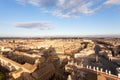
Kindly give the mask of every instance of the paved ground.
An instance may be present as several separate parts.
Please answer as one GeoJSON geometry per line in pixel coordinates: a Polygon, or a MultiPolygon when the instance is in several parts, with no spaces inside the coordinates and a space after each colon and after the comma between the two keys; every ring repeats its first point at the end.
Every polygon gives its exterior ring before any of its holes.
{"type": "Polygon", "coordinates": [[[106,69],[111,71],[112,74],[116,74],[116,68],[119,67],[118,65],[108,60],[102,56],[99,56],[99,62],[95,62],[95,55],[90,55],[90,56],[83,58],[81,58],[77,59],[80,64],[81,60],[82,62],[84,65],[84,66],[89,65],[93,67],[93,66],[101,68],[103,68],[103,71],[107,70],[106,69]]]}

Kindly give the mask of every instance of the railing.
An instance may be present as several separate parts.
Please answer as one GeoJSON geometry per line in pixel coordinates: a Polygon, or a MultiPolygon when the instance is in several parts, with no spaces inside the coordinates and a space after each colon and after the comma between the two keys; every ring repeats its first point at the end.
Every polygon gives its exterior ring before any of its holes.
{"type": "Polygon", "coordinates": [[[81,70],[88,71],[93,73],[100,74],[107,78],[115,80],[120,80],[120,76],[118,75],[119,76],[111,74],[111,71],[106,69],[104,73],[103,68],[95,67],[87,66],[82,68],[81,69],[81,70]]]}
{"type": "Polygon", "coordinates": [[[97,74],[100,74],[107,78],[114,80],[120,80],[120,75],[118,74],[119,75],[115,75],[111,74],[111,71],[106,69],[104,73],[103,68],[95,67],[96,66],[93,67],[88,65],[86,66],[82,65],[84,64],[77,65],[77,63],[68,63],[68,65],[72,67],[73,66],[74,66],[78,69],[83,71],[90,72],[97,74]]]}

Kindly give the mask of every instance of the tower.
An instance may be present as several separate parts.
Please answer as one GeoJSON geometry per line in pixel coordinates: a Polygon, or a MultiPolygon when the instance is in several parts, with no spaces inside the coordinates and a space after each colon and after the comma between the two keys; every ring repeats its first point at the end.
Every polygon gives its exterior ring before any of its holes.
{"type": "Polygon", "coordinates": [[[99,57],[100,46],[99,45],[95,45],[94,49],[95,53],[95,59],[97,63],[99,59],[98,55],[99,57]]]}

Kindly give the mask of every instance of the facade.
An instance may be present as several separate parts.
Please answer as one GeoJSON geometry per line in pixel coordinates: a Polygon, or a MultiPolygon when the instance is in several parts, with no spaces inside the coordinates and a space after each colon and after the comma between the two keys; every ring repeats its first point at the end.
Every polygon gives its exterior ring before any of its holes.
{"type": "Polygon", "coordinates": [[[33,65],[26,63],[22,65],[16,62],[4,57],[5,56],[0,55],[0,62],[2,66],[6,67],[9,71],[13,71],[11,75],[16,79],[16,78],[20,77],[20,76],[22,72],[26,72],[31,73],[35,71],[37,67],[38,62],[39,63],[37,59],[34,65],[33,65]]]}

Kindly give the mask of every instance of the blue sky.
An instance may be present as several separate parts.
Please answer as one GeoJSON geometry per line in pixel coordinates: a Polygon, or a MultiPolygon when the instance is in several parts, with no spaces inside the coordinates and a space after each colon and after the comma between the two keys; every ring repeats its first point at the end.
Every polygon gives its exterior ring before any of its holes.
{"type": "Polygon", "coordinates": [[[0,0],[0,36],[3,37],[33,37],[46,36],[65,35],[83,35],[81,36],[88,35],[99,35],[116,34],[120,34],[120,0],[0,0]]]}

